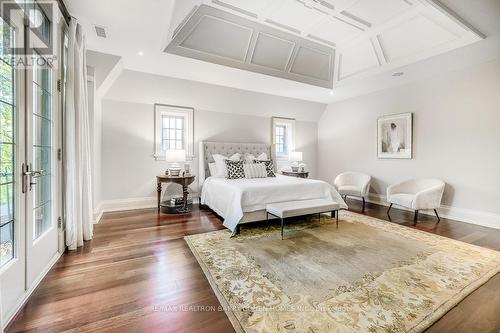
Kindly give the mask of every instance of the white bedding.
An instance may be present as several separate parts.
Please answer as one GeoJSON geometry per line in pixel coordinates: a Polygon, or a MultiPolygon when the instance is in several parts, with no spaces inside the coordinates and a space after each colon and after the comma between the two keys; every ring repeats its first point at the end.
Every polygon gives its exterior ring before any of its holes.
{"type": "Polygon", "coordinates": [[[340,208],[347,209],[347,206],[342,198],[332,185],[322,181],[297,178],[279,175],[275,178],[239,179],[230,179],[211,177],[207,178],[203,184],[201,198],[201,203],[208,206],[212,209],[224,219],[224,225],[233,232],[245,213],[257,211],[265,209],[267,204],[272,203],[302,200],[317,199],[330,199],[340,204],[340,208]]]}

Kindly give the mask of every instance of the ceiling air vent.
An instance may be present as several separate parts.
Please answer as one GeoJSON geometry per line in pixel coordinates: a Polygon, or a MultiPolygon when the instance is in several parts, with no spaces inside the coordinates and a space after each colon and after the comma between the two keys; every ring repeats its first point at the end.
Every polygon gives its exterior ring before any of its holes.
{"type": "Polygon", "coordinates": [[[107,38],[107,35],[106,28],[102,26],[94,25],[95,30],[98,37],[105,38],[107,38]]]}

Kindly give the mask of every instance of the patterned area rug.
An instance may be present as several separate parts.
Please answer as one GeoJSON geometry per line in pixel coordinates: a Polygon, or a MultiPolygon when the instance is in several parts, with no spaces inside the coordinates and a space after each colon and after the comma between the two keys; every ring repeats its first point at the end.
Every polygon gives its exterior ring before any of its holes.
{"type": "Polygon", "coordinates": [[[422,332],[468,295],[500,271],[500,252],[486,249],[384,221],[349,212],[341,212],[338,230],[333,220],[327,217],[291,225],[286,228],[284,241],[280,240],[280,228],[242,228],[242,234],[232,239],[226,230],[184,237],[200,264],[225,311],[237,332],[422,332]]]}

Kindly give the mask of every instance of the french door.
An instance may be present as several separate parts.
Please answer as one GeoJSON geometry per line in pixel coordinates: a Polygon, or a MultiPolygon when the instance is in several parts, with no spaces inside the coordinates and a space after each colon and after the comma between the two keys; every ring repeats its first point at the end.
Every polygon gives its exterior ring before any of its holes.
{"type": "Polygon", "coordinates": [[[57,113],[57,101],[54,101],[54,81],[53,77],[54,69],[49,66],[41,55],[35,54],[37,61],[33,63],[32,68],[26,71],[27,112],[26,117],[26,162],[24,166],[26,203],[26,245],[27,269],[27,283],[29,287],[40,278],[47,266],[58,255],[58,236],[57,225],[58,211],[56,190],[57,186],[57,165],[55,144],[57,139],[56,135],[57,113]]]}
{"type": "Polygon", "coordinates": [[[12,15],[9,23],[0,18],[1,32],[2,56],[0,60],[0,72],[1,87],[0,108],[1,112],[0,125],[0,166],[1,170],[0,197],[1,222],[0,241],[1,250],[0,271],[1,282],[0,289],[2,304],[2,319],[4,324],[12,315],[27,289],[26,278],[26,226],[27,222],[26,209],[26,196],[22,193],[23,174],[22,165],[26,157],[25,132],[26,128],[25,123],[25,78],[24,71],[17,68],[8,49],[24,45],[24,25],[22,15],[12,15]]]}
{"type": "MultiPolygon", "coordinates": [[[[36,285],[59,256],[58,218],[60,214],[59,195],[60,163],[57,158],[57,147],[60,141],[59,105],[56,82],[57,72],[42,55],[35,53],[24,58],[29,66],[18,66],[19,56],[0,58],[0,113],[0,192],[1,228],[0,236],[1,246],[0,279],[3,324],[10,320],[36,285]]],[[[18,48],[24,46],[28,29],[24,25],[24,16],[20,13],[11,16],[8,22],[1,20],[2,30],[0,34],[2,46],[9,44],[18,48]]]]}

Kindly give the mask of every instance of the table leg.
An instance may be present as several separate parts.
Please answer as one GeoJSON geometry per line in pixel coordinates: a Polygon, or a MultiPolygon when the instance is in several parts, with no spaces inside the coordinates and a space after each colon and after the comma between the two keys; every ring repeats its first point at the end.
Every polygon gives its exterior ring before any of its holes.
{"type": "Polygon", "coordinates": [[[183,210],[184,212],[188,212],[188,208],[187,210],[188,204],[188,186],[183,186],[183,210]]]}
{"type": "Polygon", "coordinates": [[[281,218],[281,238],[283,241],[284,237],[284,220],[285,219],[281,218]]]}
{"type": "Polygon", "coordinates": [[[157,196],[158,214],[160,214],[160,210],[161,196],[162,188],[162,184],[161,182],[157,182],[157,196]]]}

